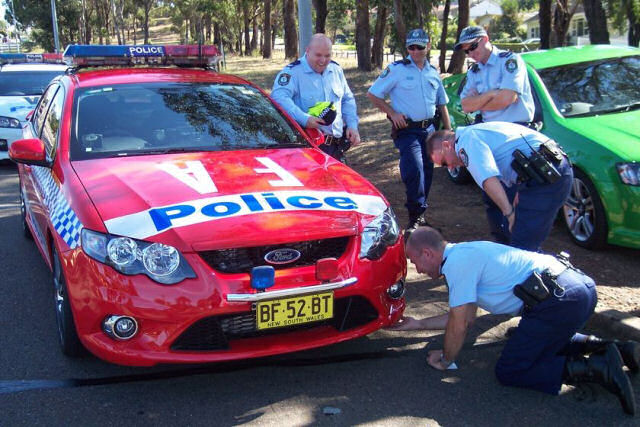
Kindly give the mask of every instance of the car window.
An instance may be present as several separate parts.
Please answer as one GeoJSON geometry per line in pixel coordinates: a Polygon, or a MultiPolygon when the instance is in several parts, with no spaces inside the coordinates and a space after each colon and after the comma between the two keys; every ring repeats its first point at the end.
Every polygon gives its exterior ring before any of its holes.
{"type": "Polygon", "coordinates": [[[63,71],[4,71],[0,73],[0,96],[41,96],[47,86],[53,78],[63,73],[63,71]]]}
{"type": "Polygon", "coordinates": [[[64,91],[61,87],[56,93],[50,104],[51,105],[45,118],[41,136],[48,154],[52,159],[54,156],[58,132],[60,125],[64,100],[64,91]]]}
{"type": "Polygon", "coordinates": [[[558,67],[538,70],[540,76],[548,90],[555,105],[563,116],[569,117],[593,115],[640,108],[640,61],[640,56],[611,58],[595,61],[570,64],[558,67]]]}
{"type": "Polygon", "coordinates": [[[49,86],[36,107],[33,119],[34,129],[36,135],[40,137],[41,132],[43,123],[50,104],[59,86],[58,84],[54,84],[49,86]]]}
{"type": "Polygon", "coordinates": [[[152,83],[148,84],[124,84],[110,87],[88,88],[75,92],[71,146],[71,155],[74,160],[101,157],[153,154],[180,151],[213,151],[308,146],[306,141],[263,94],[259,90],[247,85],[200,83],[152,83]]]}

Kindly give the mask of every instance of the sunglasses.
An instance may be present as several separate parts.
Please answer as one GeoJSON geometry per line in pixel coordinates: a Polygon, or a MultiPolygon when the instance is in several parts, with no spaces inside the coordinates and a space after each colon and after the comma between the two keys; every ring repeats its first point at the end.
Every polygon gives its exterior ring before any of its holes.
{"type": "Polygon", "coordinates": [[[477,49],[479,45],[479,41],[477,40],[471,44],[468,49],[464,49],[465,54],[467,54],[467,55],[471,52],[477,49]]]}
{"type": "Polygon", "coordinates": [[[425,50],[426,48],[426,46],[411,45],[406,49],[411,50],[425,50]]]}

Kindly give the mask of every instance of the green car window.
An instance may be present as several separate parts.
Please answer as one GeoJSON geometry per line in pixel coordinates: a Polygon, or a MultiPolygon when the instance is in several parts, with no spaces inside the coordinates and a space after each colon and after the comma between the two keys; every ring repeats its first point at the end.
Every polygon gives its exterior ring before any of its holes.
{"type": "Polygon", "coordinates": [[[637,77],[640,73],[640,55],[618,58],[611,58],[595,61],[570,64],[557,67],[538,70],[539,74],[548,90],[557,108],[564,117],[586,116],[621,111],[627,111],[640,107],[640,81],[637,77]]]}

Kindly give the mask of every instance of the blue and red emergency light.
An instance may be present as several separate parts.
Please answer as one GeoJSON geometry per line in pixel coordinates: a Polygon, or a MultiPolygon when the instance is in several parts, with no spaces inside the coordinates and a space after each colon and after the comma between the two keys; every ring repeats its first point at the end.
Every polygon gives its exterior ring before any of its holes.
{"type": "Polygon", "coordinates": [[[146,64],[151,65],[174,65],[198,67],[215,67],[221,57],[215,45],[69,45],[63,54],[64,60],[68,65],[75,67],[102,66],[126,66],[146,64]]]}
{"type": "Polygon", "coordinates": [[[40,54],[24,53],[6,53],[4,54],[0,54],[0,65],[11,64],[38,63],[63,64],[63,58],[61,53],[44,53],[40,54]]]}

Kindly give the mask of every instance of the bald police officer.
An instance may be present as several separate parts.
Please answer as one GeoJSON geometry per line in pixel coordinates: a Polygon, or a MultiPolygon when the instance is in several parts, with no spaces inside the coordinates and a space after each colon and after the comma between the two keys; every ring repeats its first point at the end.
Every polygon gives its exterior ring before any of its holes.
{"type": "Polygon", "coordinates": [[[274,100],[279,103],[298,124],[304,128],[316,128],[325,134],[325,143],[320,146],[322,150],[342,161],[343,152],[350,144],[354,145],[360,142],[360,136],[358,130],[358,120],[355,98],[348,85],[341,67],[335,62],[331,60],[332,48],[331,40],[323,34],[315,34],[311,39],[303,57],[289,64],[276,76],[271,95],[274,100]],[[335,110],[335,119],[328,123],[324,120],[309,113],[317,104],[324,102],[332,103],[335,110]]]}
{"type": "Polygon", "coordinates": [[[592,279],[572,266],[563,258],[520,250],[492,242],[466,242],[454,244],[445,241],[439,232],[429,227],[420,227],[410,235],[406,248],[407,255],[419,273],[427,274],[433,279],[444,275],[448,286],[450,310],[447,314],[421,319],[404,316],[391,330],[445,329],[444,349],[428,351],[428,364],[439,370],[446,370],[456,360],[463,345],[467,331],[475,319],[478,306],[493,314],[522,315],[522,319],[507,341],[495,368],[496,377],[504,385],[528,388],[552,394],[558,394],[563,383],[598,382],[618,397],[626,413],[634,414],[636,409],[632,385],[622,368],[623,364],[637,372],[640,355],[640,345],[636,342],[603,342],[594,337],[577,333],[584,325],[593,312],[597,301],[596,287],[592,279]],[[543,283],[548,292],[534,300],[521,293],[522,288],[529,289],[532,282],[537,285],[543,283]],[[592,346],[594,340],[600,342],[600,347],[592,346]]]}
{"type": "Polygon", "coordinates": [[[427,142],[427,149],[434,163],[451,167],[465,166],[477,184],[495,203],[508,223],[511,233],[509,245],[516,247],[534,251],[539,250],[541,244],[549,234],[558,211],[569,195],[573,178],[572,168],[567,158],[557,147],[555,143],[539,132],[513,123],[501,122],[488,122],[465,127],[459,127],[454,131],[439,131],[430,136],[427,142]],[[553,182],[541,182],[533,177],[524,176],[513,163],[517,158],[521,158],[518,153],[527,158],[540,151],[543,144],[555,151],[555,158],[543,149],[545,164],[556,171],[553,182]],[[514,206],[509,199],[504,187],[517,191],[518,204],[514,206]]]}
{"type": "MultiPolygon", "coordinates": [[[[485,30],[479,26],[470,26],[462,30],[458,43],[454,46],[455,50],[464,50],[469,58],[473,59],[475,63],[468,71],[465,85],[460,95],[463,111],[467,113],[480,110],[476,122],[489,121],[501,121],[518,123],[527,126],[535,127],[533,120],[535,107],[525,64],[518,54],[498,49],[490,43],[489,38],[485,30]]],[[[489,197],[483,192],[483,198],[491,232],[497,242],[505,243],[509,241],[509,232],[499,210],[489,197]]],[[[508,197],[513,201],[514,194],[507,190],[508,197]]]]}
{"type": "Polygon", "coordinates": [[[425,140],[438,124],[435,118],[438,110],[444,129],[451,129],[449,115],[446,105],[448,101],[438,71],[426,61],[430,45],[429,37],[423,29],[416,29],[408,32],[406,43],[409,56],[388,66],[370,88],[367,95],[373,104],[388,116],[393,125],[392,138],[400,153],[400,173],[406,189],[406,205],[409,216],[408,233],[425,222],[424,213],[427,207],[427,200],[432,181],[433,164],[426,154],[424,147],[425,140]],[[384,99],[388,94],[390,98],[391,106],[384,99]]]}

